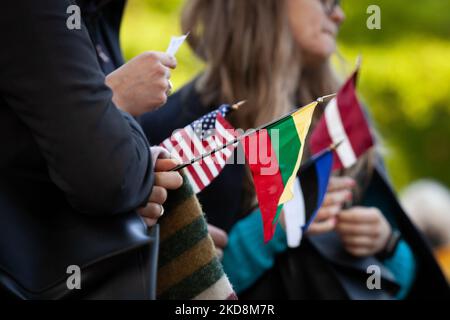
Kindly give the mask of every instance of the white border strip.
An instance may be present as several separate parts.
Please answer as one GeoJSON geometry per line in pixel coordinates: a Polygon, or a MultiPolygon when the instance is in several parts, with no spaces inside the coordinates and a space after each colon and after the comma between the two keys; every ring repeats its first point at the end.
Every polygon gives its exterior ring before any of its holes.
{"type": "Polygon", "coordinates": [[[336,150],[337,153],[344,167],[348,168],[352,166],[357,162],[357,158],[351,145],[348,137],[345,131],[339,111],[337,103],[337,99],[335,98],[328,105],[325,110],[325,115],[327,126],[328,131],[331,138],[334,144],[342,142],[340,146],[336,150]]]}

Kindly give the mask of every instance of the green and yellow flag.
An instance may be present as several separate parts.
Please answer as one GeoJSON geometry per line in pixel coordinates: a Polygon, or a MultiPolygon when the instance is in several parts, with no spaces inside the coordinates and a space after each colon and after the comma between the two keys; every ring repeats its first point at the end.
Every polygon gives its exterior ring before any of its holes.
{"type": "Polygon", "coordinates": [[[305,140],[309,130],[313,114],[318,103],[313,102],[281,120],[266,127],[244,138],[243,144],[248,164],[251,170],[258,199],[260,209],[263,217],[264,233],[265,242],[269,242],[273,235],[283,205],[294,197],[294,184],[301,162],[305,140]]]}

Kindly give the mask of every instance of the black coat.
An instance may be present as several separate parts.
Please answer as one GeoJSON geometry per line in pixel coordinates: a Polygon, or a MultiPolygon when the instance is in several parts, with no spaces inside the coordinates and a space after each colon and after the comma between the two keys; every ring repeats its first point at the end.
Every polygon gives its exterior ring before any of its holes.
{"type": "MultiPolygon", "coordinates": [[[[397,291],[398,287],[391,273],[374,257],[363,259],[357,259],[346,253],[335,234],[331,233],[320,237],[306,237],[299,249],[290,249],[277,257],[275,266],[264,274],[252,287],[239,296],[245,299],[388,299],[397,291]],[[367,266],[375,264],[382,267],[382,291],[368,291],[365,285],[368,277],[367,266]]],[[[370,192],[380,194],[379,205],[393,216],[388,218],[402,233],[403,237],[411,247],[417,260],[418,272],[410,297],[438,298],[449,297],[448,286],[428,246],[400,207],[385,175],[383,167],[377,167],[369,185],[370,192]]],[[[228,231],[242,215],[241,198],[245,170],[243,165],[228,165],[214,182],[198,195],[207,218],[210,223],[228,231]]],[[[158,145],[175,130],[183,127],[218,106],[203,106],[193,81],[169,98],[168,103],[158,111],[144,115],[142,124],[149,141],[158,145]]]]}
{"type": "MultiPolygon", "coordinates": [[[[133,118],[117,109],[112,101],[112,92],[105,84],[105,71],[120,63],[121,57],[117,39],[123,1],[114,1],[101,17],[88,20],[92,39],[84,22],[80,30],[69,30],[66,25],[68,7],[75,2],[67,0],[21,0],[3,3],[0,13],[0,33],[3,45],[0,55],[0,255],[0,290],[6,287],[22,298],[59,297],[67,294],[65,279],[67,266],[74,265],[82,267],[84,289],[77,294],[93,297],[109,296],[94,292],[90,265],[101,260],[108,265],[109,258],[133,248],[143,248],[153,241],[134,209],[146,203],[153,184],[152,162],[148,143],[139,125],[133,118]],[[108,65],[100,65],[94,44],[103,45],[111,59],[108,65]],[[86,290],[88,286],[92,289],[89,294],[86,290]]],[[[114,263],[107,268],[119,267],[127,270],[136,277],[136,287],[125,293],[126,285],[116,283],[118,288],[123,287],[122,294],[111,288],[109,297],[144,297],[149,295],[147,275],[141,272],[150,251],[147,247],[142,253],[134,249],[125,266],[114,263]]],[[[84,11],[87,2],[83,1],[82,13],[94,16],[96,11],[84,11]]],[[[109,286],[114,287],[114,276],[110,276],[109,286]]]]}

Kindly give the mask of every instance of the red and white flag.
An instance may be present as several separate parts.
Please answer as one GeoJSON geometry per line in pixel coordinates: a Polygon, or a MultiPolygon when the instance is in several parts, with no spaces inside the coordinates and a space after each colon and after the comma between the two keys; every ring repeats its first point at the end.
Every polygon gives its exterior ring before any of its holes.
{"type": "MultiPolygon", "coordinates": [[[[173,157],[184,163],[188,163],[192,160],[217,148],[235,140],[237,136],[234,129],[225,118],[232,108],[228,105],[223,105],[216,110],[195,121],[191,124],[182,129],[175,131],[173,135],[160,144],[168,150],[173,157]]],[[[238,143],[236,143],[202,160],[196,162],[186,167],[185,174],[190,182],[196,194],[208,186],[220,173],[233,153],[238,143]]]]}
{"type": "Polygon", "coordinates": [[[333,170],[352,167],[356,163],[358,158],[374,145],[374,140],[370,131],[370,128],[356,94],[356,83],[358,71],[355,72],[340,90],[336,98],[332,100],[325,109],[324,114],[314,130],[310,140],[310,147],[313,155],[327,148],[332,144],[340,144],[336,149],[334,153],[334,161],[333,170]]]}

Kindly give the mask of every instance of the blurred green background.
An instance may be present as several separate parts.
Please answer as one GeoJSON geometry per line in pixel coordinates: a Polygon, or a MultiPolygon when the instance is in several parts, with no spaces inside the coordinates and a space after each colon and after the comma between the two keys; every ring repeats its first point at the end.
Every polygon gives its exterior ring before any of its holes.
{"type": "MultiPolygon", "coordinates": [[[[339,37],[339,50],[347,62],[345,69],[349,71],[359,53],[363,55],[363,62],[359,88],[360,94],[368,105],[383,142],[384,155],[391,176],[397,189],[401,189],[416,179],[431,178],[450,186],[450,120],[450,0],[423,0],[419,1],[397,0],[344,0],[342,5],[347,17],[339,37]],[[366,26],[366,21],[369,16],[366,12],[368,5],[378,5],[381,9],[381,30],[369,30],[366,26]]],[[[180,35],[179,16],[184,0],[129,0],[121,36],[124,53],[127,59],[147,50],[157,50],[166,51],[171,35],[180,35]]],[[[176,88],[181,86],[202,69],[202,64],[193,55],[187,46],[183,46],[178,56],[179,66],[173,75],[173,82],[176,88]]]]}

